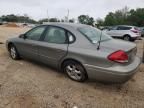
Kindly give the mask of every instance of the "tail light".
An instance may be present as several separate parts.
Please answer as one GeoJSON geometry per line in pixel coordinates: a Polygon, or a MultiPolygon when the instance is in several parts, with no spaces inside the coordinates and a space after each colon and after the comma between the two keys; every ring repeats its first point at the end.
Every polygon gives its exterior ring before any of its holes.
{"type": "Polygon", "coordinates": [[[124,63],[128,62],[128,56],[124,51],[120,50],[118,51],[117,51],[109,55],[108,58],[109,60],[120,63],[124,63]]]}
{"type": "Polygon", "coordinates": [[[139,31],[137,30],[130,30],[134,33],[139,33],[139,31]]]}

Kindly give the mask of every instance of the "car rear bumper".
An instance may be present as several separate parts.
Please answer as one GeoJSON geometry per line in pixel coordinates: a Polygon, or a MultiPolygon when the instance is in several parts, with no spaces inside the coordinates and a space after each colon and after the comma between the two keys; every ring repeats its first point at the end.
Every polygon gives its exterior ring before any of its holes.
{"type": "Polygon", "coordinates": [[[93,79],[104,82],[119,83],[123,83],[129,80],[136,72],[141,62],[140,58],[136,57],[135,56],[135,60],[130,64],[126,66],[115,66],[107,68],[104,68],[91,65],[86,64],[84,65],[87,71],[87,72],[89,79],[93,79]]]}
{"type": "Polygon", "coordinates": [[[141,39],[141,35],[136,37],[131,37],[132,40],[137,40],[141,39]]]}

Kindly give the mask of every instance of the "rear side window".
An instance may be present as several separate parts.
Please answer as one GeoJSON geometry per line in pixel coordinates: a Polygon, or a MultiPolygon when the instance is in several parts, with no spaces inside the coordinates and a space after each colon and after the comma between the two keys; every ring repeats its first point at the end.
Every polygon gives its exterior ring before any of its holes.
{"type": "Polygon", "coordinates": [[[62,44],[66,43],[67,38],[66,37],[66,33],[64,29],[56,27],[49,27],[47,31],[46,32],[45,36],[44,41],[50,43],[62,44]]]}
{"type": "Polygon", "coordinates": [[[133,27],[131,27],[120,26],[116,29],[119,30],[129,30],[133,27]]]}
{"type": "Polygon", "coordinates": [[[109,29],[111,30],[117,30],[117,27],[115,26],[111,28],[109,29]]]}
{"type": "Polygon", "coordinates": [[[74,35],[69,32],[67,32],[68,37],[69,41],[69,43],[73,43],[75,40],[75,39],[74,35]]]}

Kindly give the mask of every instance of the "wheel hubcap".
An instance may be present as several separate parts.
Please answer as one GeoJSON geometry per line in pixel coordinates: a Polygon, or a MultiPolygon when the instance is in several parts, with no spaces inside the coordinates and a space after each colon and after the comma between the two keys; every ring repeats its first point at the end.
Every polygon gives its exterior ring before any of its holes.
{"type": "Polygon", "coordinates": [[[125,37],[124,40],[129,41],[129,37],[125,37]]]}
{"type": "Polygon", "coordinates": [[[14,58],[16,57],[16,51],[14,47],[11,47],[11,51],[10,49],[11,53],[10,51],[12,58],[14,58]]]}
{"type": "Polygon", "coordinates": [[[75,80],[80,80],[82,77],[81,71],[77,68],[75,68],[77,67],[73,65],[69,65],[66,67],[66,71],[71,78],[75,80]]]}

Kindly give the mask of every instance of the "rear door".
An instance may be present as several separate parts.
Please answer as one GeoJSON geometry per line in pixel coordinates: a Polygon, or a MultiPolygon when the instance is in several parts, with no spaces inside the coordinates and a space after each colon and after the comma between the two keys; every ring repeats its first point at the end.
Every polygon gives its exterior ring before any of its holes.
{"type": "Polygon", "coordinates": [[[131,27],[123,26],[119,26],[117,29],[118,33],[117,31],[117,36],[119,37],[123,37],[124,35],[129,34],[129,29],[130,31],[131,27]]]}
{"type": "Polygon", "coordinates": [[[65,30],[62,28],[61,28],[54,26],[49,26],[45,33],[44,37],[43,38],[43,39],[39,45],[39,53],[40,59],[41,61],[54,67],[56,67],[57,66],[59,61],[64,57],[67,55],[68,43],[68,39],[66,30],[65,30]]]}
{"type": "Polygon", "coordinates": [[[118,26],[117,29],[117,37],[123,37],[125,31],[123,26],[118,26]]]}

